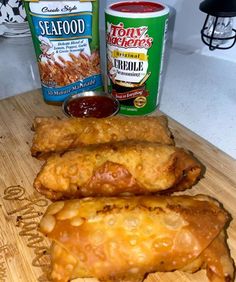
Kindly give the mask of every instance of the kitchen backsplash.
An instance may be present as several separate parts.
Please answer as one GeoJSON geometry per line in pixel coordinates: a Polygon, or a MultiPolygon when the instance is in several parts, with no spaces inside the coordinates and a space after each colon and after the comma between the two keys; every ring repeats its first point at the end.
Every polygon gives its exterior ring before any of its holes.
{"type": "MultiPolygon", "coordinates": [[[[202,42],[200,32],[203,26],[206,16],[207,15],[199,10],[199,5],[203,0],[165,0],[162,2],[172,7],[171,12],[170,22],[172,30],[174,26],[173,39],[173,47],[181,50],[185,52],[196,52],[200,54],[224,59],[231,61],[236,62],[236,45],[232,48],[228,50],[218,50],[210,51],[208,47],[202,42]]],[[[234,23],[236,26],[236,18],[234,23]]]]}

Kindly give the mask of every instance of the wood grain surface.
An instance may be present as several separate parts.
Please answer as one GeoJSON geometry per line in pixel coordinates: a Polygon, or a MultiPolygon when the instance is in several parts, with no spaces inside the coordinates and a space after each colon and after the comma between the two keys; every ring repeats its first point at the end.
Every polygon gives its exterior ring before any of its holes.
{"type": "MultiPolygon", "coordinates": [[[[37,225],[49,202],[42,196],[33,190],[32,183],[41,166],[42,162],[31,157],[30,148],[33,134],[31,130],[32,123],[34,116],[54,116],[63,117],[61,107],[44,104],[40,90],[37,90],[0,101],[0,281],[13,282],[20,282],[47,281],[46,276],[49,263],[48,248],[50,244],[37,230],[37,225]]],[[[197,158],[206,166],[206,172],[204,178],[192,189],[182,193],[191,195],[200,194],[210,195],[220,201],[233,217],[227,230],[228,236],[228,242],[231,252],[231,256],[236,260],[236,161],[173,120],[169,118],[169,125],[175,137],[177,145],[192,151],[197,158]]],[[[194,274],[188,274],[176,271],[172,273],[157,273],[149,275],[145,281],[150,282],[162,281],[167,282],[189,282],[208,281],[205,271],[200,271],[194,274]]],[[[75,279],[79,282],[95,282],[97,279],[75,279]]]]}

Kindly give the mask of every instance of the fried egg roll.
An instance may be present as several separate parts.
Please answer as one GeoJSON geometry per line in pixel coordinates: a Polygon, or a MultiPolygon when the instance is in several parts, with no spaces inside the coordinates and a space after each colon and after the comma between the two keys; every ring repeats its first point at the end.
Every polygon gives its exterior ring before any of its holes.
{"type": "Polygon", "coordinates": [[[53,152],[62,152],[85,145],[104,143],[116,141],[130,140],[134,140],[156,142],[164,144],[173,144],[174,142],[170,131],[168,128],[168,122],[166,116],[152,117],[125,117],[118,116],[114,117],[100,119],[92,118],[70,118],[62,120],[56,118],[36,117],[33,124],[34,135],[31,150],[32,156],[40,158],[45,158],[53,152]]]}
{"type": "Polygon", "coordinates": [[[88,198],[56,202],[50,205],[40,223],[40,231],[52,240],[51,257],[52,264],[51,277],[53,281],[65,282],[75,278],[81,278],[94,277],[103,282],[141,282],[148,273],[161,272],[167,272],[177,270],[192,272],[202,269],[206,269],[208,278],[212,282],[228,282],[233,281],[234,271],[233,263],[225,241],[224,228],[229,219],[228,214],[214,201],[205,196],[175,196],[171,197],[163,196],[137,196],[139,197],[88,198]]]}
{"type": "Polygon", "coordinates": [[[111,144],[103,144],[83,147],[77,150],[69,151],[63,154],[56,154],[48,158],[34,181],[34,186],[40,193],[53,200],[78,198],[92,196],[115,196],[127,194],[136,195],[147,194],[151,194],[166,190],[171,189],[171,192],[183,190],[189,188],[196,183],[202,173],[203,169],[200,163],[189,153],[181,149],[174,146],[162,145],[156,143],[138,142],[122,142],[111,144]]]}

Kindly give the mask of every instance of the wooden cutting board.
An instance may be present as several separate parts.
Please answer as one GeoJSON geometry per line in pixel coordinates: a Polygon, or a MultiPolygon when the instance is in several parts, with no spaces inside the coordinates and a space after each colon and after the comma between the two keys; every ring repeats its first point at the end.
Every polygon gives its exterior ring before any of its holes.
{"type": "MultiPolygon", "coordinates": [[[[33,134],[31,130],[32,121],[35,116],[53,116],[64,117],[60,107],[45,104],[41,96],[41,92],[37,90],[0,101],[0,281],[9,282],[21,282],[48,281],[45,277],[49,264],[48,249],[50,242],[38,232],[37,225],[49,202],[42,196],[33,190],[32,183],[43,162],[30,157],[30,147],[33,134]]],[[[227,231],[228,235],[228,242],[232,256],[236,262],[236,161],[208,143],[173,120],[169,119],[169,125],[175,137],[176,144],[192,151],[195,155],[206,167],[205,177],[192,189],[183,193],[191,195],[202,193],[212,196],[219,200],[231,214],[233,218],[227,231]]],[[[207,281],[205,270],[192,274],[188,274],[176,271],[171,273],[149,275],[145,281],[150,282],[162,281],[167,282],[179,282],[183,281],[202,282],[207,281]]],[[[73,281],[95,282],[97,279],[77,279],[73,281]]]]}

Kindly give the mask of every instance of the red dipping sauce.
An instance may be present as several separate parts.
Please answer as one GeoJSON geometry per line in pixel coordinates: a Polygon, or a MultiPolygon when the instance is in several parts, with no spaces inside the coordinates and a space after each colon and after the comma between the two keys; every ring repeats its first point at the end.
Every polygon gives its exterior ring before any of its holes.
{"type": "Polygon", "coordinates": [[[79,96],[70,100],[69,100],[65,106],[64,110],[67,114],[67,115],[75,117],[86,117],[103,118],[114,115],[118,111],[119,107],[118,102],[108,96],[83,96],[79,97],[79,96]]]}
{"type": "Polygon", "coordinates": [[[136,13],[141,13],[156,12],[160,11],[164,9],[164,8],[165,7],[160,4],[152,2],[146,2],[142,1],[138,2],[134,1],[136,2],[130,2],[118,3],[111,6],[112,10],[119,11],[119,12],[136,13]]]}

